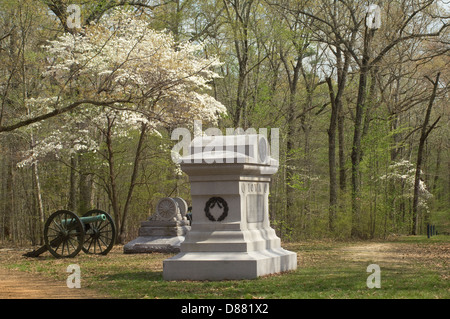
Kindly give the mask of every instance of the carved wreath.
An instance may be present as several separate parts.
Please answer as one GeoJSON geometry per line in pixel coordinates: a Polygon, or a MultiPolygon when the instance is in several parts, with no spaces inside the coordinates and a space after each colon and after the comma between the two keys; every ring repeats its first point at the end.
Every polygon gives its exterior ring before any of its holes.
{"type": "Polygon", "coordinates": [[[229,208],[227,203],[223,198],[219,197],[211,197],[206,203],[204,211],[209,220],[214,221],[221,221],[225,219],[227,217],[229,208]],[[210,213],[210,209],[214,208],[215,206],[216,204],[219,208],[223,208],[223,212],[217,219],[210,213]]]}

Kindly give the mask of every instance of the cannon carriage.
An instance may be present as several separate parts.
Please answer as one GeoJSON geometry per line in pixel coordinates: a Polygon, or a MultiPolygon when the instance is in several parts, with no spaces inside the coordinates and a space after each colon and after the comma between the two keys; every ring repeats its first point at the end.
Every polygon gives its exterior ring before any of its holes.
{"type": "Polygon", "coordinates": [[[87,254],[106,255],[111,250],[114,244],[116,236],[116,228],[112,217],[107,213],[97,209],[89,211],[81,217],[68,210],[59,210],[50,215],[45,224],[44,229],[44,238],[45,244],[38,249],[24,254],[24,256],[31,257],[37,257],[48,250],[55,258],[68,258],[75,257],[81,250],[87,254]]]}

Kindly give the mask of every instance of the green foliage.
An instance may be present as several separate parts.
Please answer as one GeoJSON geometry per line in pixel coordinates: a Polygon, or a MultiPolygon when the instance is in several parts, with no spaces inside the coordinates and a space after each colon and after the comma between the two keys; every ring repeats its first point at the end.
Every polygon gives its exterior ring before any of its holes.
{"type": "MultiPolygon", "coordinates": [[[[212,0],[162,2],[154,9],[126,4],[127,9],[148,22],[153,29],[171,31],[176,39],[206,44],[200,55],[208,58],[216,55],[222,63],[213,70],[222,76],[211,80],[211,93],[230,113],[219,120],[219,130],[232,126],[238,103],[243,107],[240,125],[246,128],[280,128],[280,166],[272,181],[269,211],[272,225],[284,241],[313,238],[349,239],[352,226],[351,159],[362,50],[363,25],[353,26],[352,16],[362,22],[363,8],[355,2],[336,2],[332,8],[329,1],[306,2],[298,1],[242,1],[236,2],[212,0]],[[325,78],[330,75],[335,96],[338,91],[340,65],[335,54],[340,47],[341,58],[349,56],[349,69],[342,97],[342,145],[336,140],[338,200],[334,230],[329,231],[330,191],[328,157],[328,132],[331,116],[330,93],[325,78]],[[342,167],[337,152],[343,151],[342,167]],[[336,45],[336,34],[342,36],[336,45]],[[341,169],[346,179],[340,180],[341,169]],[[330,50],[323,51],[325,42],[330,50]],[[291,87],[296,76],[296,87],[291,87]]],[[[430,93],[428,77],[433,78],[438,70],[443,73],[431,121],[441,116],[440,122],[427,139],[422,178],[427,191],[433,195],[424,202],[418,215],[422,234],[428,222],[435,223],[438,230],[450,231],[449,201],[450,187],[448,101],[448,58],[438,44],[446,42],[436,37],[436,47],[430,48],[428,38],[418,36],[399,42],[371,69],[368,79],[364,109],[361,161],[359,165],[359,181],[360,227],[365,238],[386,238],[393,234],[407,234],[411,231],[412,211],[411,171],[394,170],[393,166],[406,160],[414,168],[421,123],[430,93]],[[434,59],[422,59],[430,50],[434,59]]],[[[95,118],[86,110],[78,110],[53,119],[39,122],[11,133],[0,133],[0,239],[36,243],[39,235],[39,193],[42,201],[45,216],[67,206],[71,196],[81,203],[80,177],[87,177],[90,197],[88,205],[111,211],[111,186],[105,123],[95,118]],[[60,136],[60,143],[51,144],[58,152],[44,152],[42,146],[53,133],[60,136]],[[40,191],[36,180],[36,173],[31,166],[16,166],[26,158],[36,159],[40,191]],[[95,152],[89,142],[100,145],[95,152]],[[32,157],[40,151],[45,155],[32,157]],[[71,186],[71,175],[76,182],[71,186]]],[[[44,82],[41,75],[47,65],[54,63],[41,46],[61,35],[64,27],[51,11],[46,1],[8,0],[0,4],[0,110],[0,128],[41,111],[26,101],[32,98],[43,101],[38,107],[53,110],[52,101],[44,98],[58,95],[61,89],[55,81],[44,82]]],[[[188,179],[171,160],[170,150],[175,142],[169,139],[173,126],[167,125],[159,136],[148,134],[145,138],[128,217],[128,238],[135,237],[141,221],[151,215],[158,200],[165,196],[180,196],[189,201],[190,192],[188,179]]],[[[399,21],[409,22],[403,32],[418,32],[438,23],[432,6],[407,20],[405,13],[413,6],[413,0],[382,5],[383,26],[375,32],[369,59],[373,59],[396,39],[399,21]]],[[[119,211],[123,210],[130,186],[134,160],[140,134],[137,128],[114,129],[112,145],[119,211]]],[[[82,5],[82,24],[90,17],[108,16],[112,1],[72,1],[82,5]]],[[[80,98],[83,87],[75,87],[73,79],[66,84],[68,102],[80,98]]],[[[87,85],[101,80],[93,77],[87,85]]],[[[170,120],[178,115],[170,114],[170,120]]]]}

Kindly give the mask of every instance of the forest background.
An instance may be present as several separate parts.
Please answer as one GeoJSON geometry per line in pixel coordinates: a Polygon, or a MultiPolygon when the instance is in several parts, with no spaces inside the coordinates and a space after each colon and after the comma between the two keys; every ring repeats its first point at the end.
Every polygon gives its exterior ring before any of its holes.
{"type": "Polygon", "coordinates": [[[284,242],[311,238],[358,239],[383,238],[398,234],[424,234],[427,224],[434,224],[440,233],[450,233],[450,27],[450,4],[435,0],[356,1],[348,0],[159,0],[149,1],[101,0],[1,0],[0,12],[0,243],[23,245],[41,244],[44,220],[55,210],[66,209],[82,214],[92,208],[104,209],[113,215],[119,230],[118,244],[136,238],[140,223],[154,213],[156,204],[162,197],[182,197],[189,203],[189,181],[172,160],[171,132],[178,126],[190,127],[195,119],[203,119],[203,127],[236,128],[280,128],[280,168],[272,180],[269,211],[271,224],[284,242]],[[372,3],[380,8],[380,21],[367,21],[375,17],[367,9],[372,3]],[[80,20],[73,19],[78,7],[80,20]]]}

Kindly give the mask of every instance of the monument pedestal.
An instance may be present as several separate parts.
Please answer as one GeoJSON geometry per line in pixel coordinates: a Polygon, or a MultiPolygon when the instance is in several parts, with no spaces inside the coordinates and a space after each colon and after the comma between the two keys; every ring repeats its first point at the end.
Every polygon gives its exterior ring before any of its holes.
{"type": "MultiPolygon", "coordinates": [[[[251,147],[268,141],[257,135],[255,144],[248,138],[243,149],[244,153],[233,152],[203,152],[202,163],[183,161],[180,168],[189,175],[191,186],[192,208],[192,218],[191,229],[180,246],[180,254],[163,261],[163,276],[165,280],[207,280],[250,279],[265,275],[297,269],[297,254],[281,248],[280,240],[276,235],[269,222],[268,205],[270,176],[279,169],[276,162],[260,150],[251,147]],[[221,159],[223,163],[211,163],[211,159],[221,159]]],[[[217,139],[230,137],[203,137],[203,145],[210,145],[217,139]]],[[[222,140],[219,145],[226,145],[226,141],[222,140]]],[[[263,145],[267,151],[269,145],[263,145]]]]}

